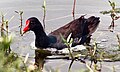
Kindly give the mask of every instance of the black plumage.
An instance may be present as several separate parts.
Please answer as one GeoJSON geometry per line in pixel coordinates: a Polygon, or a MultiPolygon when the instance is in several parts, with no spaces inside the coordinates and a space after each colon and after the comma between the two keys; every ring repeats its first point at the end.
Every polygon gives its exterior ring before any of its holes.
{"type": "Polygon", "coordinates": [[[44,31],[44,30],[41,23],[40,22],[36,17],[32,17],[27,20],[26,22],[26,26],[23,31],[24,31],[24,33],[30,30],[34,32],[35,34],[35,46],[38,48],[46,48],[50,47],[51,48],[62,49],[66,47],[67,47],[62,41],[60,34],[66,39],[68,38],[66,37],[68,37],[70,33],[72,33],[71,38],[75,39],[74,40],[72,47],[73,46],[80,44],[88,43],[90,42],[90,38],[92,34],[96,29],[98,27],[99,23],[100,22],[99,17],[92,16],[87,19],[83,17],[85,16],[81,16],[80,18],[74,20],[62,27],[61,27],[58,29],[52,32],[47,35],[46,34],[44,31]]]}

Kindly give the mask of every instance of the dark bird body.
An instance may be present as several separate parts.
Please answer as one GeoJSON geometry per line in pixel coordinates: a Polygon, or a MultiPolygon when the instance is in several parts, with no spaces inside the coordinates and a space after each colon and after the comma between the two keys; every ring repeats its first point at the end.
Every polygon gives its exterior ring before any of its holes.
{"type": "Polygon", "coordinates": [[[40,22],[37,18],[33,17],[29,18],[26,22],[26,26],[23,31],[24,31],[24,33],[30,30],[34,32],[35,34],[35,46],[38,48],[46,48],[50,47],[51,48],[62,49],[66,47],[67,47],[62,41],[60,34],[66,39],[68,38],[66,37],[68,37],[70,33],[72,33],[71,38],[75,39],[74,40],[72,47],[73,46],[81,44],[88,43],[90,42],[90,38],[92,34],[96,29],[98,26],[100,21],[98,17],[96,17],[92,16],[87,19],[83,17],[85,16],[81,16],[80,18],[74,20],[62,27],[61,27],[58,29],[52,32],[48,35],[45,34],[47,33],[45,33],[43,28],[40,22]]]}

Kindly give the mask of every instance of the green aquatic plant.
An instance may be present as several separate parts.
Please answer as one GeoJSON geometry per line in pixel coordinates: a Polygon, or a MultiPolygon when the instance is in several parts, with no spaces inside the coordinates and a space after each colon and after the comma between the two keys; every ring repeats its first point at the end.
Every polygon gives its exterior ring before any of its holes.
{"type": "Polygon", "coordinates": [[[24,62],[22,61],[24,61],[22,57],[19,57],[16,53],[12,52],[8,55],[5,55],[5,52],[4,52],[0,50],[0,59],[1,57],[0,62],[0,72],[30,72],[28,68],[24,62]]]}
{"type": "Polygon", "coordinates": [[[11,35],[9,35],[9,23],[14,17],[13,15],[9,20],[5,19],[5,15],[7,14],[3,14],[1,11],[1,20],[2,18],[1,23],[1,40],[4,41],[0,43],[1,45],[2,48],[3,46],[3,50],[6,51],[6,55],[8,53],[10,53],[11,49],[10,50],[10,46],[11,45],[7,44],[11,42],[10,36],[11,38],[11,35]],[[3,42],[4,42],[4,43],[3,44],[3,42]]]}
{"type": "Polygon", "coordinates": [[[67,40],[60,34],[61,37],[63,42],[68,48],[70,56],[72,59],[74,58],[70,49],[72,44],[73,40],[74,39],[70,38],[72,34],[69,35],[67,39],[67,40]]]}
{"type": "Polygon", "coordinates": [[[46,0],[43,1],[43,7],[42,5],[43,11],[43,27],[45,31],[45,24],[46,12],[46,0]]]}
{"type": "Polygon", "coordinates": [[[86,53],[85,58],[86,56],[90,58],[91,64],[90,64],[83,59],[79,59],[80,55],[81,57],[81,52],[76,53],[76,54],[72,52],[71,53],[71,48],[73,41],[72,37],[71,39],[71,34],[69,35],[67,39],[63,39],[65,38],[60,34],[63,42],[67,47],[69,52],[69,54],[71,58],[71,62],[69,66],[68,72],[70,72],[72,66],[74,62],[74,61],[78,59],[81,63],[85,64],[88,70],[88,71],[93,72],[94,71],[98,71],[97,58],[98,60],[97,55],[98,54],[97,51],[98,48],[96,43],[94,43],[94,48],[93,46],[92,52],[91,50],[87,52],[89,53],[86,53]],[[93,65],[92,64],[94,61],[94,66],[95,67],[91,68],[93,65]]]}
{"type": "Polygon", "coordinates": [[[73,63],[75,60],[75,58],[72,53],[70,47],[71,49],[72,42],[73,44],[73,39],[71,37],[72,33],[68,36],[67,40],[60,34],[61,37],[63,42],[67,47],[69,52],[69,54],[72,60],[69,67],[68,72],[70,72],[71,67],[73,63]]]}
{"type": "Polygon", "coordinates": [[[75,54],[74,52],[71,52],[71,46],[73,42],[73,39],[71,38],[71,34],[69,35],[67,39],[63,39],[65,38],[60,34],[63,42],[67,47],[68,48],[69,54],[71,58],[71,63],[70,63],[68,72],[70,72],[72,66],[75,60],[76,62],[77,58],[81,63],[85,64],[88,70],[87,71],[93,72],[100,71],[102,67],[102,64],[100,64],[100,68],[98,64],[97,65],[98,59],[101,63],[103,56],[102,58],[103,53],[102,52],[98,52],[98,47],[96,42],[94,42],[93,48],[87,48],[84,52],[85,57],[84,55],[85,58],[84,59],[80,59],[80,57],[82,53],[82,51],[75,54]],[[90,64],[86,61],[84,60],[87,58],[89,58],[91,62],[90,64]],[[102,57],[98,57],[99,54],[102,54],[100,56],[102,57]]]}
{"type": "Polygon", "coordinates": [[[0,37],[0,50],[7,52],[9,48],[12,41],[12,35],[10,35],[8,36],[0,37]]]}
{"type": "Polygon", "coordinates": [[[0,72],[14,72],[12,71],[18,72],[22,72],[26,70],[24,70],[25,66],[21,64],[23,64],[21,58],[19,58],[17,54],[11,51],[12,52],[8,53],[8,50],[11,44],[13,39],[13,35],[11,34],[7,36],[0,37],[0,59],[1,57],[0,62],[0,72]]]}
{"type": "Polygon", "coordinates": [[[112,18],[111,25],[107,28],[111,30],[109,31],[112,31],[113,32],[115,24],[115,20],[118,20],[120,17],[120,16],[116,15],[119,13],[120,13],[120,8],[116,8],[116,3],[114,2],[110,2],[112,1],[108,0],[110,7],[111,5],[111,10],[105,11],[101,11],[100,13],[104,14],[102,15],[109,14],[110,14],[111,20],[112,18]]]}
{"type": "Polygon", "coordinates": [[[4,34],[4,16],[1,12],[1,20],[2,18],[1,22],[2,20],[1,25],[1,36],[5,35],[4,34]]]}
{"type": "Polygon", "coordinates": [[[0,62],[0,72],[9,72],[18,71],[19,70],[20,71],[21,70],[19,62],[20,64],[20,61],[19,61],[17,56],[16,55],[12,53],[6,56],[5,57],[5,53],[2,51],[0,51],[0,59],[1,57],[0,62]]]}
{"type": "Polygon", "coordinates": [[[118,47],[119,49],[118,50],[120,51],[120,39],[118,33],[116,36],[118,40],[118,47]]]}
{"type": "Polygon", "coordinates": [[[22,32],[23,20],[23,11],[15,11],[18,15],[19,13],[20,19],[19,18],[20,22],[20,27],[19,25],[20,29],[20,33],[22,36],[22,32]]]}

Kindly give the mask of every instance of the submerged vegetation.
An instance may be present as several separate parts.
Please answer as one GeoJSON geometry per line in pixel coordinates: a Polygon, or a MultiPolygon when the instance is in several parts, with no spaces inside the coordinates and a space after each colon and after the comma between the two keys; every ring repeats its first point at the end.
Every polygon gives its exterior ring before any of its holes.
{"type": "MultiPolygon", "coordinates": [[[[86,49],[80,50],[81,51],[76,51],[76,52],[71,50],[71,46],[73,41],[74,40],[70,38],[71,34],[70,34],[67,39],[67,40],[64,39],[62,35],[61,36],[61,37],[63,41],[66,45],[68,49],[69,53],[67,56],[68,56],[68,60],[71,60],[71,62],[69,66],[68,65],[69,69],[68,72],[71,72],[72,65],[73,65],[75,61],[79,61],[81,63],[85,64],[85,65],[87,69],[81,72],[101,72],[102,66],[102,62],[107,61],[111,62],[111,61],[115,62],[113,61],[120,61],[120,40],[118,33],[116,36],[118,40],[117,39],[118,43],[118,47],[119,49],[117,50],[106,51],[103,49],[98,47],[98,45],[95,40],[94,42],[95,43],[90,46],[85,46],[86,49]],[[85,60],[88,59],[87,61],[85,60]]],[[[26,58],[25,61],[23,57],[18,55],[12,51],[10,47],[14,36],[9,31],[9,23],[12,18],[13,20],[13,17],[12,16],[10,20],[5,20],[5,15],[2,14],[1,17],[1,27],[0,25],[1,29],[0,44],[0,72],[39,72],[39,70],[34,68],[35,67],[30,68],[27,66],[26,61],[28,57],[26,54],[26,58]]],[[[114,21],[119,19],[120,17],[116,14],[119,13],[120,13],[120,9],[115,7],[116,6],[114,2],[108,1],[110,5],[112,8],[112,10],[108,11],[103,11],[100,13],[105,14],[110,14],[112,21],[110,27],[109,25],[109,29],[114,29],[114,21]]],[[[15,11],[18,15],[19,13],[20,19],[20,34],[22,34],[22,28],[23,24],[22,26],[23,17],[22,14],[23,16],[23,11],[15,11]]],[[[43,11],[44,9],[44,16],[43,20],[44,28],[45,30],[45,24],[46,8],[46,0],[44,0],[43,11]]],[[[76,0],[74,0],[73,11],[72,10],[73,18],[74,20],[75,18],[74,14],[75,8],[76,0]]],[[[46,52],[43,50],[39,50],[35,53],[40,52],[43,54],[46,52]]],[[[59,70],[53,71],[52,70],[49,72],[59,72],[59,70]]],[[[115,67],[113,67],[113,72],[115,72],[115,67]]],[[[50,54],[50,53],[51,52],[47,53],[50,54]]],[[[46,58],[45,56],[44,58],[46,58]]]]}

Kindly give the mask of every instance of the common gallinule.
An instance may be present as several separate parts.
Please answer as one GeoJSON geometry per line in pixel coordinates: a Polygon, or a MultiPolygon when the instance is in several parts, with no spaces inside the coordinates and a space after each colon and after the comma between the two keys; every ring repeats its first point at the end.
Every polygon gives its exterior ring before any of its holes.
{"type": "Polygon", "coordinates": [[[72,33],[71,38],[75,39],[74,40],[72,47],[73,46],[80,44],[88,43],[90,42],[90,38],[92,34],[96,29],[98,27],[99,23],[100,22],[99,17],[92,16],[86,19],[84,16],[81,16],[81,17],[70,22],[64,26],[48,34],[48,35],[45,33],[41,23],[40,22],[36,17],[32,17],[30,18],[26,21],[26,25],[24,29],[23,30],[23,34],[26,33],[26,32],[31,30],[32,31],[35,33],[35,46],[38,48],[49,48],[49,47],[51,48],[62,49],[66,47],[66,46],[62,41],[60,34],[66,39],[69,35],[71,33],[72,33]]]}

